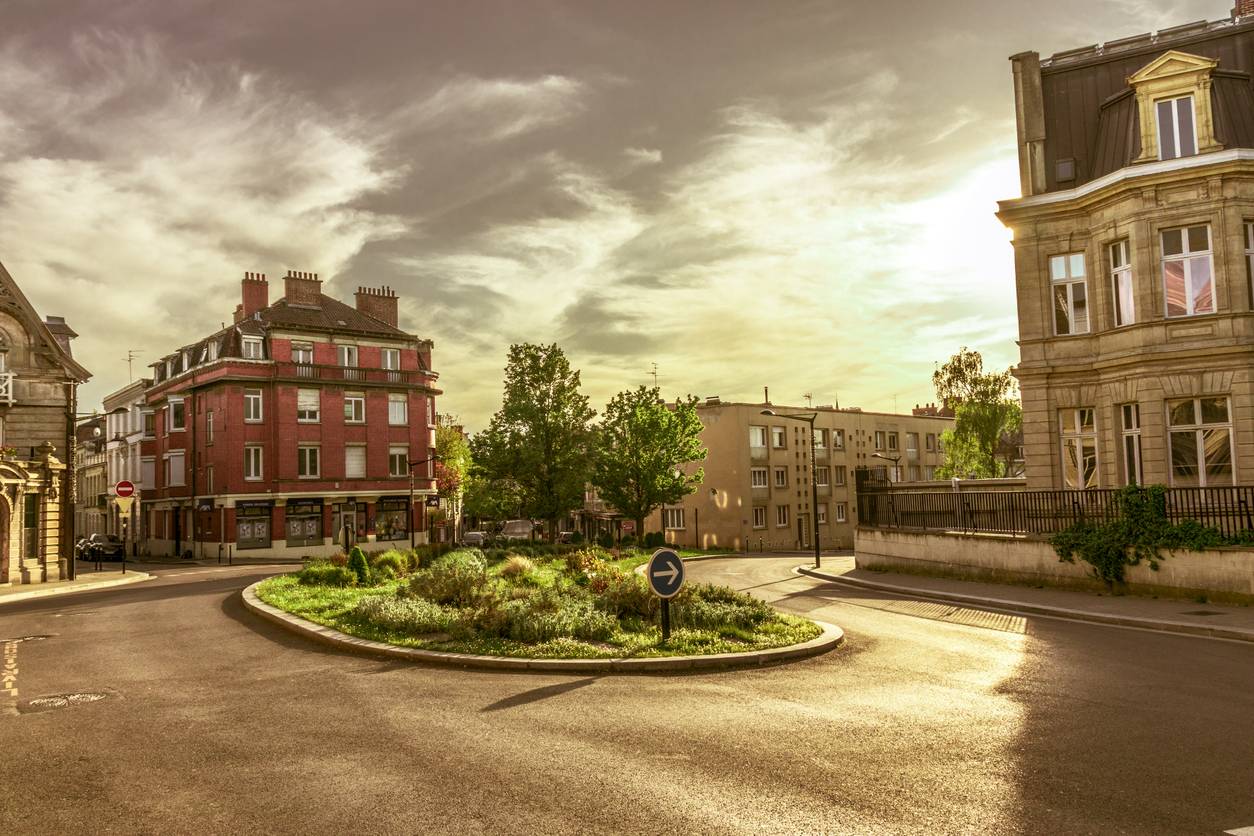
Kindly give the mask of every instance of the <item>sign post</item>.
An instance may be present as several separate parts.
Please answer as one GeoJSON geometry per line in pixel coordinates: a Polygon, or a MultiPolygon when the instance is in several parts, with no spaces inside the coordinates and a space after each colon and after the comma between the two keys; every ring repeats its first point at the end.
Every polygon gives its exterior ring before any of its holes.
{"type": "Polygon", "coordinates": [[[119,512],[119,518],[122,528],[122,571],[125,575],[129,533],[129,514],[134,501],[135,487],[133,483],[127,480],[121,480],[114,485],[114,502],[119,512]]]}
{"type": "Polygon", "coordinates": [[[661,600],[662,641],[663,645],[670,640],[670,626],[669,601],[681,591],[685,578],[685,571],[683,563],[679,556],[673,549],[661,548],[654,553],[647,566],[646,575],[651,589],[661,600]]]}

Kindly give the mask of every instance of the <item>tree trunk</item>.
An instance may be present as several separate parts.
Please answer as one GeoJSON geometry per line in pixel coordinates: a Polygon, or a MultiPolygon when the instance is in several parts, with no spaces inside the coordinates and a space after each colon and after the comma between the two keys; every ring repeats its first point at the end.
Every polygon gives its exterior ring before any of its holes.
{"type": "Polygon", "coordinates": [[[636,534],[638,547],[642,548],[644,544],[644,537],[645,533],[644,524],[644,517],[636,517],[636,534]]]}

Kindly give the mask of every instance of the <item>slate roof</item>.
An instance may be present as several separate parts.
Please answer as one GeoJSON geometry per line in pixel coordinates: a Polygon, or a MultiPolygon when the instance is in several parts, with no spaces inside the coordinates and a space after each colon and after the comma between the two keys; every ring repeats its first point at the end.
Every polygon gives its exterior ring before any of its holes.
{"type": "Polygon", "coordinates": [[[260,319],[272,326],[323,331],[344,331],[388,337],[417,339],[416,337],[358,310],[354,307],[328,296],[319,294],[319,307],[289,304],[285,298],[280,299],[270,306],[259,311],[260,319]]]}

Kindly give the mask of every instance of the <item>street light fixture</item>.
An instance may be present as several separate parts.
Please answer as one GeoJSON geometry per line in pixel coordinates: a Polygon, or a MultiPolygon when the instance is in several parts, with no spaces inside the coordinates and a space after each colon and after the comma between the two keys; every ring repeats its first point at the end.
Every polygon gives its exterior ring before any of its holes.
{"type": "Polygon", "coordinates": [[[414,525],[414,514],[413,510],[414,504],[415,483],[414,468],[415,466],[441,460],[442,457],[438,455],[419,460],[411,460],[407,459],[407,465],[409,473],[408,525],[411,543],[411,550],[416,548],[414,525]]]}
{"type": "Polygon", "coordinates": [[[871,457],[879,458],[893,463],[894,482],[899,482],[901,477],[899,466],[898,464],[901,458],[900,456],[894,457],[887,456],[879,453],[873,453],[871,457]]]}
{"type": "Polygon", "coordinates": [[[810,424],[811,470],[812,492],[812,509],[814,545],[815,568],[821,568],[821,555],[819,538],[817,474],[816,463],[816,446],[814,425],[819,413],[815,412],[808,415],[791,415],[779,414],[768,408],[760,412],[761,415],[802,421],[810,424]]]}

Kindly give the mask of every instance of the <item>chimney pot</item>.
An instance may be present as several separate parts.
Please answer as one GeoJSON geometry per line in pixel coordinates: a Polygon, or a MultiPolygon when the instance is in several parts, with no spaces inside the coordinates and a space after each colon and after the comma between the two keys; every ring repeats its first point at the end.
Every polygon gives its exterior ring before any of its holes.
{"type": "Polygon", "coordinates": [[[385,292],[386,288],[379,288],[359,287],[355,297],[357,310],[367,315],[384,322],[394,327],[398,327],[398,302],[395,295],[385,292]]]}
{"type": "Polygon", "coordinates": [[[239,318],[251,317],[258,311],[269,305],[268,286],[264,275],[250,271],[245,273],[241,288],[242,304],[239,310],[243,312],[239,318]]]}
{"type": "Polygon", "coordinates": [[[285,279],[284,297],[289,304],[315,307],[319,305],[319,298],[321,294],[320,281],[316,279],[316,274],[306,271],[296,271],[288,270],[289,274],[285,279]]]}

